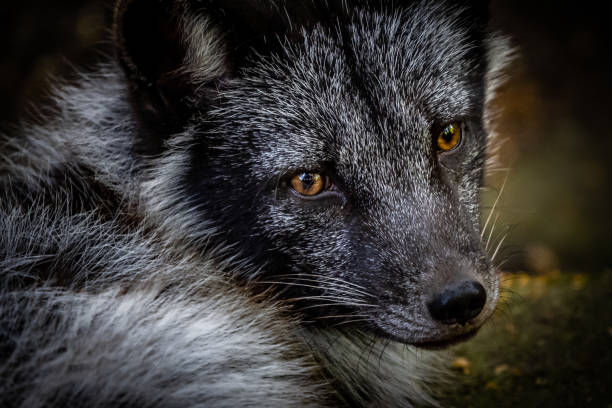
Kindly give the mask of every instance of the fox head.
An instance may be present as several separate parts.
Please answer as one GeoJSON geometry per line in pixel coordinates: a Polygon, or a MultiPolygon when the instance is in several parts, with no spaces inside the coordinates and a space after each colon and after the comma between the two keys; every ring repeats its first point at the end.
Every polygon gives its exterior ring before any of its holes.
{"type": "Polygon", "coordinates": [[[209,237],[212,225],[214,240],[228,243],[258,268],[257,275],[244,277],[258,283],[272,282],[281,295],[319,324],[345,324],[408,344],[437,347],[471,336],[493,312],[498,298],[498,276],[481,241],[479,199],[487,148],[486,100],[494,85],[496,46],[486,29],[486,4],[433,1],[252,1],[122,0],[117,4],[114,30],[119,59],[132,85],[131,98],[140,126],[134,151],[150,166],[158,166],[148,185],[151,198],[169,217],[181,213],[195,236],[209,237]]]}

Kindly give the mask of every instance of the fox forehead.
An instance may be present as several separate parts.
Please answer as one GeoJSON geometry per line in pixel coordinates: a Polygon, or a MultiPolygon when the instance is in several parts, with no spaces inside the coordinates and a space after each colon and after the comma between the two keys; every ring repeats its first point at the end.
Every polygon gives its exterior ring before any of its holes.
{"type": "Polygon", "coordinates": [[[360,163],[373,157],[383,160],[390,148],[395,159],[402,156],[415,158],[429,140],[430,125],[457,119],[481,116],[483,94],[481,65],[467,29],[457,23],[458,14],[434,7],[420,7],[400,12],[360,12],[345,27],[317,27],[303,34],[303,42],[298,44],[285,43],[284,55],[267,58],[253,68],[247,69],[243,78],[233,82],[235,91],[224,93],[225,102],[217,113],[221,117],[232,117],[232,130],[245,134],[253,131],[261,134],[253,140],[257,148],[257,162],[266,164],[266,169],[253,166],[254,172],[265,171],[270,176],[292,169],[303,168],[316,169],[326,162],[360,163]]]}

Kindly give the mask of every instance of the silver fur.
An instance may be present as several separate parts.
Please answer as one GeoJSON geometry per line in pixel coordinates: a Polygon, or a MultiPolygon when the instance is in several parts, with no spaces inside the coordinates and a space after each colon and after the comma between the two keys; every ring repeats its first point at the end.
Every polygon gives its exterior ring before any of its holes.
{"type": "MultiPolygon", "coordinates": [[[[447,338],[480,327],[496,307],[498,282],[494,266],[480,253],[469,259],[452,247],[419,246],[423,241],[448,239],[459,246],[479,229],[477,176],[485,163],[468,168],[479,157],[475,150],[464,157],[465,174],[449,172],[456,181],[456,207],[450,205],[428,179],[431,153],[428,111],[448,120],[473,114],[478,96],[466,82],[479,69],[467,59],[473,47],[459,9],[425,0],[406,7],[403,11],[365,10],[356,12],[343,37],[320,24],[301,29],[299,42],[282,39],[282,53],[266,57],[219,87],[218,103],[205,113],[196,112],[185,126],[165,139],[162,153],[134,159],[139,122],[130,98],[131,84],[117,63],[111,62],[69,84],[57,85],[54,113],[0,139],[0,405],[24,407],[75,406],[211,407],[334,406],[344,403],[383,407],[433,405],[444,354],[421,350],[345,323],[333,326],[311,325],[280,295],[259,264],[253,264],[244,249],[226,237],[218,222],[187,195],[180,181],[190,175],[194,146],[207,137],[222,139],[214,148],[228,162],[239,151],[252,180],[275,180],[289,170],[317,168],[322,162],[335,162],[345,181],[365,203],[364,224],[372,237],[386,237],[365,244],[368,268],[382,268],[379,258],[397,272],[395,285],[408,303],[381,304],[361,280],[351,280],[351,231],[343,221],[344,207],[322,208],[315,223],[302,228],[310,210],[296,209],[292,198],[268,199],[253,221],[255,228],[271,240],[274,249],[282,250],[291,237],[286,231],[303,230],[304,247],[292,259],[295,266],[312,262],[316,268],[299,279],[318,279],[328,299],[356,305],[353,319],[363,318],[407,343],[447,338]],[[438,284],[433,274],[441,259],[481,270],[478,278],[490,293],[482,316],[461,328],[436,325],[424,315],[425,283],[438,284]],[[439,228],[439,213],[458,214],[458,207],[470,222],[449,221],[439,228]],[[359,71],[368,95],[354,89],[351,68],[359,71]],[[89,185],[101,186],[102,192],[88,193],[89,185]],[[203,131],[199,126],[207,122],[218,124],[203,131]]],[[[196,85],[224,75],[228,56],[221,27],[188,11],[181,24],[187,50],[181,71],[196,85]]],[[[484,89],[489,103],[509,55],[506,39],[490,35],[485,42],[487,61],[484,89]]],[[[211,181],[219,185],[236,182],[228,172],[211,181]]],[[[483,113],[483,127],[490,129],[490,114],[483,113]]],[[[286,274],[305,273],[294,268],[286,274]]]]}

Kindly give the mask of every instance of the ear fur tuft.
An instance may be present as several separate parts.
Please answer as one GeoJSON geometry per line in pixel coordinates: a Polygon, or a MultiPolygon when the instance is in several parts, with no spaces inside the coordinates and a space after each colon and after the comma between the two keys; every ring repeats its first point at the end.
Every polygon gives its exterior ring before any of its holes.
{"type": "Polygon", "coordinates": [[[113,31],[118,58],[132,84],[132,91],[135,104],[140,107],[141,118],[145,123],[171,131],[180,127],[192,110],[193,105],[200,102],[214,83],[225,75],[228,69],[224,40],[221,31],[204,15],[193,12],[186,0],[119,0],[116,4],[113,31]]]}
{"type": "Polygon", "coordinates": [[[495,98],[500,87],[502,87],[506,81],[508,68],[517,55],[517,51],[511,44],[509,38],[498,34],[492,34],[486,42],[487,50],[487,70],[485,78],[486,87],[484,121],[488,133],[487,152],[487,161],[485,167],[485,173],[490,174],[494,173],[500,166],[499,162],[500,160],[499,153],[505,141],[499,137],[495,125],[495,120],[497,116],[497,112],[495,108],[495,98]]]}

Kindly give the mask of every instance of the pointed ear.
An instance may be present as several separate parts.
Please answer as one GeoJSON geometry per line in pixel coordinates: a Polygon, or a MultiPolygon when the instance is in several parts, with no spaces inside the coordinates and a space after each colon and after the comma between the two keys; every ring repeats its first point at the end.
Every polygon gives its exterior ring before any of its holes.
{"type": "Polygon", "coordinates": [[[195,103],[201,99],[208,86],[223,77],[229,69],[222,33],[204,16],[191,11],[186,1],[174,0],[119,0],[116,5],[113,30],[116,49],[119,60],[132,84],[132,93],[136,104],[140,106],[146,118],[162,120],[168,124],[183,121],[195,103]]]}
{"type": "Polygon", "coordinates": [[[262,56],[273,52],[282,44],[279,40],[291,35],[301,28],[326,16],[326,0],[317,1],[269,0],[118,0],[116,5],[113,30],[116,49],[119,60],[132,84],[133,105],[139,107],[141,119],[156,129],[161,129],[167,133],[180,127],[193,111],[196,104],[199,109],[205,109],[206,103],[216,91],[218,82],[238,74],[240,69],[250,63],[250,58],[254,55],[262,56]]]}

